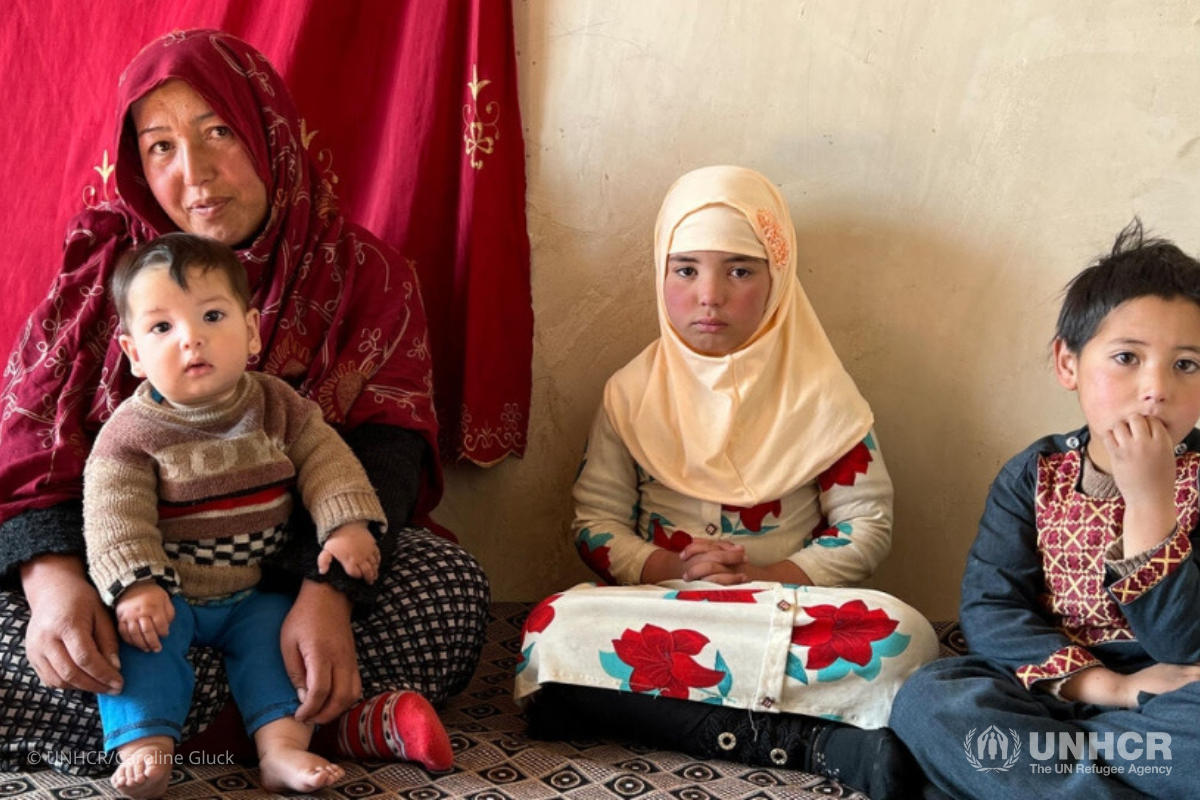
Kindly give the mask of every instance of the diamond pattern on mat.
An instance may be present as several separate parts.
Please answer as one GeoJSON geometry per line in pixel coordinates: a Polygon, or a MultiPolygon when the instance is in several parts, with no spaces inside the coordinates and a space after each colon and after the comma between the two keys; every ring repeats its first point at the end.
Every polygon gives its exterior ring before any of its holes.
{"type": "MultiPolygon", "coordinates": [[[[612,741],[540,742],[525,736],[525,724],[510,694],[514,663],[513,648],[519,641],[521,625],[532,603],[494,603],[482,660],[466,691],[443,704],[438,710],[451,736],[457,760],[452,772],[434,776],[409,763],[344,764],[348,774],[344,784],[313,795],[326,800],[369,798],[401,798],[405,800],[619,800],[626,797],[647,800],[868,800],[865,796],[830,780],[801,772],[753,768],[720,760],[702,761],[677,753],[612,741]]],[[[214,798],[225,800],[265,800],[272,797],[258,789],[257,770],[241,766],[184,766],[174,771],[171,800],[214,798]]],[[[0,773],[0,799],[19,796],[24,800],[61,800],[65,798],[117,797],[105,779],[90,780],[44,771],[28,773],[0,773]]],[[[963,653],[961,634],[954,623],[936,624],[944,655],[963,653]]]]}

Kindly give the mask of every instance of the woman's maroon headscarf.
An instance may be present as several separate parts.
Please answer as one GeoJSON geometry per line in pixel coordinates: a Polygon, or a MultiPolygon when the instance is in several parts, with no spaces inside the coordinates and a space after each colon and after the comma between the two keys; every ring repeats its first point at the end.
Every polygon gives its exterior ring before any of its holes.
{"type": "MultiPolygon", "coordinates": [[[[24,511],[81,498],[83,466],[98,428],[137,385],[114,337],[118,322],[107,288],[117,259],[130,248],[158,234],[178,229],[155,200],[144,177],[128,111],[134,102],[171,78],[186,81],[233,130],[247,149],[269,194],[269,219],[251,245],[239,253],[249,273],[254,305],[260,309],[263,350],[253,367],[283,378],[320,405],[328,422],[345,430],[370,422],[416,430],[436,449],[436,424],[426,320],[413,265],[377,238],[340,216],[330,180],[304,148],[302,124],[288,90],[265,56],[235,37],[211,29],[171,33],[147,45],[126,69],[118,86],[116,183],[122,199],[84,213],[74,220],[65,243],[64,265],[48,296],[31,317],[6,368],[0,395],[0,523],[24,511]]],[[[440,495],[440,473],[434,456],[416,511],[430,511],[440,495]]]]}

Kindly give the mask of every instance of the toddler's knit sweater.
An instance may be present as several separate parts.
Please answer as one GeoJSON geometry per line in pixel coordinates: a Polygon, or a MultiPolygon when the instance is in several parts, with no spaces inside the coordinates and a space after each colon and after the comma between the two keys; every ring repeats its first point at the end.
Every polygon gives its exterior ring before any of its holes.
{"type": "Polygon", "coordinates": [[[121,592],[137,581],[153,579],[190,599],[219,598],[256,586],[261,576],[259,561],[282,545],[295,487],[313,518],[321,544],[340,525],[358,520],[386,524],[384,513],[363,468],[337,433],[323,419],[319,408],[278,378],[248,371],[230,398],[205,407],[175,407],[164,403],[147,381],[119,407],[98,435],[84,473],[84,530],[90,574],[106,603],[112,604],[121,592]]]}

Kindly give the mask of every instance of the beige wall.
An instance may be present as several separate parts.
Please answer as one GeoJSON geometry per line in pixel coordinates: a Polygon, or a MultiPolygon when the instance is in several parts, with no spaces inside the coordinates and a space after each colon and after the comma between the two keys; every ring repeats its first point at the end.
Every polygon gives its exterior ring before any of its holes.
{"type": "Polygon", "coordinates": [[[688,169],[719,162],[757,167],[780,185],[796,217],[803,282],[835,346],[876,412],[879,437],[897,489],[893,554],[874,582],[937,618],[956,614],[959,577],[990,480],[1004,461],[1040,434],[1072,428],[1081,420],[1073,398],[1056,385],[1046,361],[1059,290],[1134,214],[1193,253],[1200,244],[1200,10],[1187,2],[1088,2],[793,0],[517,0],[515,20],[528,165],[535,317],[534,394],[528,454],[491,470],[455,467],[438,515],[486,565],[497,599],[534,599],[589,577],[567,542],[571,480],[604,380],[656,335],[650,268],[653,218],[667,185],[688,169]]]}

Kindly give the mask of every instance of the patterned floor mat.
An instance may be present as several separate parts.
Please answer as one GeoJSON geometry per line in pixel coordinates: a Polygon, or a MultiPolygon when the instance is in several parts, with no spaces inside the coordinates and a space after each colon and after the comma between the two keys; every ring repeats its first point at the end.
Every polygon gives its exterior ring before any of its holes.
{"type": "MultiPolygon", "coordinates": [[[[314,795],[329,800],[386,797],[420,800],[463,798],[470,800],[539,800],[559,797],[580,800],[638,799],[649,800],[823,800],[831,797],[867,800],[864,795],[830,780],[800,772],[755,768],[724,761],[700,761],[682,754],[608,741],[540,742],[525,736],[525,723],[511,698],[512,675],[519,656],[520,630],[531,603],[495,603],[492,609],[487,641],[479,668],[467,690],[439,709],[457,755],[453,772],[435,776],[409,764],[344,764],[349,775],[342,784],[314,795]]],[[[168,797],[174,799],[262,800],[271,796],[258,789],[256,769],[238,765],[185,764],[175,769],[168,797]]],[[[20,797],[41,800],[81,800],[85,798],[119,796],[105,780],[91,780],[42,771],[25,773],[0,773],[0,798],[20,797]]],[[[943,656],[963,652],[961,633],[952,622],[937,625],[943,656]]]]}

